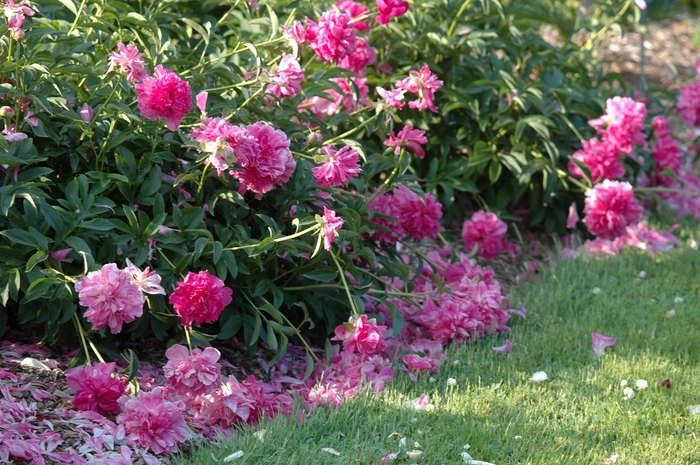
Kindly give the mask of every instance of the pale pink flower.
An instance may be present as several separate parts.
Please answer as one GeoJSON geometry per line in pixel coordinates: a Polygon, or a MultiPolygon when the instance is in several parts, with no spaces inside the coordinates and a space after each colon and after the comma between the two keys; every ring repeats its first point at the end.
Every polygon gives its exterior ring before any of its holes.
{"type": "Polygon", "coordinates": [[[79,112],[78,112],[81,118],[86,124],[90,124],[91,121],[94,115],[94,111],[90,105],[86,102],[80,107],[79,112]]]}
{"type": "Polygon", "coordinates": [[[342,90],[342,94],[333,89],[328,89],[324,91],[331,98],[316,96],[303,102],[302,105],[309,104],[312,112],[320,118],[324,114],[331,116],[343,110],[350,114],[360,107],[369,105],[367,98],[369,91],[366,78],[361,78],[351,77],[350,79],[357,86],[359,93],[356,100],[352,85],[344,78],[331,78],[329,80],[337,84],[342,90]]]}
{"type": "Polygon", "coordinates": [[[386,90],[378,86],[376,89],[377,92],[384,101],[384,105],[388,108],[396,108],[400,110],[405,106],[405,102],[403,102],[404,94],[402,90],[398,89],[386,90]]]}
{"type": "Polygon", "coordinates": [[[316,179],[316,183],[325,188],[333,186],[346,186],[349,180],[360,173],[359,158],[357,151],[349,146],[345,146],[336,151],[332,146],[325,146],[320,149],[321,154],[316,157],[317,161],[322,161],[322,165],[312,168],[312,173],[316,179]]]}
{"type": "Polygon", "coordinates": [[[324,206],[324,216],[317,216],[317,220],[321,225],[320,233],[323,239],[324,249],[330,252],[331,248],[331,245],[334,241],[336,236],[338,235],[337,231],[341,228],[344,223],[343,219],[336,216],[336,212],[324,206]]]}
{"type": "Polygon", "coordinates": [[[465,249],[470,252],[478,245],[477,255],[487,259],[492,259],[498,257],[505,248],[505,236],[507,229],[507,225],[502,221],[492,212],[478,211],[472,215],[471,219],[464,221],[462,229],[462,238],[465,243],[465,249]]]}
{"type": "Polygon", "coordinates": [[[75,283],[75,289],[79,296],[79,304],[89,308],[84,315],[87,320],[92,323],[94,329],[96,330],[108,325],[113,334],[119,333],[122,328],[122,324],[132,322],[143,314],[143,306],[145,299],[140,289],[131,282],[131,276],[128,271],[119,269],[115,263],[107,263],[98,271],[89,272],[87,276],[80,279],[75,283]]]}
{"type": "Polygon", "coordinates": [[[616,343],[616,339],[611,337],[605,336],[594,332],[591,334],[592,342],[592,347],[597,357],[603,356],[605,348],[612,346],[616,343]]]}
{"type": "Polygon", "coordinates": [[[660,115],[653,118],[651,122],[654,134],[657,138],[671,137],[671,133],[668,120],[663,116],[660,115]]]}
{"type": "Polygon", "coordinates": [[[202,91],[196,95],[195,99],[197,107],[202,113],[206,113],[206,106],[208,98],[208,92],[204,91],[202,91]]]}
{"type": "Polygon", "coordinates": [[[418,398],[407,401],[404,404],[405,407],[414,410],[421,410],[430,411],[434,410],[434,405],[430,403],[429,398],[426,393],[422,393],[418,398]]]}
{"type": "Polygon", "coordinates": [[[641,10],[645,10],[647,6],[645,0],[634,0],[634,2],[641,10]]]}
{"type": "Polygon", "coordinates": [[[300,66],[295,56],[291,54],[288,54],[283,56],[279,64],[270,75],[273,82],[267,86],[267,93],[274,95],[281,99],[295,97],[301,90],[301,84],[305,75],[305,71],[300,66]]]}
{"type": "Polygon", "coordinates": [[[639,221],[642,214],[642,208],[635,199],[632,187],[629,183],[606,180],[586,192],[584,213],[586,226],[591,233],[605,239],[612,239],[623,234],[627,225],[639,221]]]}
{"type": "Polygon", "coordinates": [[[652,153],[656,167],[656,180],[662,185],[668,187],[672,185],[674,180],[672,176],[659,176],[663,170],[667,169],[677,174],[680,170],[683,158],[683,153],[678,146],[678,141],[668,137],[662,137],[657,140],[652,153]]]}
{"type": "Polygon", "coordinates": [[[506,340],[504,344],[501,346],[496,347],[492,347],[492,350],[501,354],[506,354],[510,352],[511,350],[516,344],[512,343],[510,340],[506,340]]]}
{"type": "Polygon", "coordinates": [[[396,147],[394,152],[396,155],[400,154],[401,148],[405,147],[415,153],[420,158],[424,158],[424,152],[421,145],[427,143],[427,139],[423,130],[414,129],[411,125],[406,125],[396,136],[393,132],[389,134],[389,139],[384,142],[384,145],[391,147],[396,147]]]}
{"type": "Polygon", "coordinates": [[[14,111],[12,107],[8,106],[0,106],[0,118],[10,118],[14,115],[14,111]]]}
{"type": "MultiPolygon", "coordinates": [[[[26,15],[32,17],[35,13],[30,7],[26,6],[25,0],[23,0],[15,4],[14,0],[7,0],[0,4],[3,8],[4,12],[8,22],[8,29],[13,30],[13,33],[20,33],[19,28],[21,28],[26,15]]],[[[15,37],[16,41],[21,39],[15,37]]]]}
{"type": "Polygon", "coordinates": [[[53,259],[59,262],[61,262],[66,259],[67,255],[74,250],[71,248],[65,248],[67,249],[62,249],[51,252],[50,254],[53,259]]]}
{"type": "Polygon", "coordinates": [[[143,293],[154,295],[160,294],[161,295],[167,295],[161,284],[161,278],[155,271],[151,271],[149,267],[142,270],[136,266],[127,258],[126,260],[127,264],[126,270],[131,274],[131,282],[137,286],[143,293]]]}
{"type": "Polygon", "coordinates": [[[138,106],[142,115],[146,118],[154,121],[161,117],[165,119],[168,128],[172,131],[177,131],[184,116],[193,108],[192,101],[192,94],[189,84],[183,80],[174,72],[160,65],[156,65],[154,77],[146,77],[143,82],[133,87],[138,95],[138,106]]]}
{"type": "Polygon", "coordinates": [[[66,384],[76,392],[73,403],[78,410],[89,410],[96,411],[101,414],[110,413],[116,414],[120,412],[120,407],[117,401],[125,391],[125,383],[123,379],[114,373],[116,363],[97,363],[91,366],[83,366],[70,369],[66,371],[66,384]]]}
{"type": "Polygon", "coordinates": [[[188,348],[182,345],[175,344],[165,352],[168,362],[163,368],[165,376],[170,384],[176,392],[183,395],[194,396],[211,393],[219,386],[221,366],[218,362],[221,353],[216,349],[209,346],[203,350],[195,348],[190,356],[188,348]]]}
{"type": "Polygon", "coordinates": [[[208,271],[204,270],[196,274],[189,272],[184,281],[177,283],[177,289],[169,296],[169,301],[173,306],[177,314],[181,317],[183,326],[191,328],[193,323],[199,324],[217,321],[225,306],[232,302],[232,290],[224,285],[223,281],[215,276],[210,275],[208,271]]]}
{"type": "Polygon", "coordinates": [[[442,87],[443,82],[437,79],[437,76],[431,72],[427,64],[424,64],[419,71],[411,70],[408,77],[396,83],[396,87],[418,95],[418,100],[409,102],[409,107],[421,110],[429,109],[434,112],[438,112],[438,108],[433,103],[434,97],[434,93],[442,87]]]}
{"type": "Polygon", "coordinates": [[[110,52],[109,58],[110,64],[107,70],[109,74],[115,67],[119,67],[121,72],[127,76],[127,81],[131,83],[140,82],[147,78],[148,74],[145,68],[145,62],[140,58],[144,55],[138,51],[137,45],[126,46],[120,42],[118,44],[119,53],[115,52],[110,52]]]}
{"type": "Polygon", "coordinates": [[[370,25],[367,18],[358,20],[356,19],[364,16],[369,12],[369,8],[357,2],[349,0],[344,1],[335,2],[335,6],[342,11],[343,11],[352,17],[351,25],[359,31],[366,31],[370,29],[370,25]]]}
{"type": "Polygon", "coordinates": [[[363,77],[366,73],[366,68],[375,62],[377,57],[377,54],[375,49],[367,44],[363,39],[357,39],[356,48],[354,52],[341,59],[337,63],[339,67],[347,69],[356,73],[363,77]]]}
{"type": "Polygon", "coordinates": [[[236,151],[238,162],[242,169],[231,172],[240,182],[239,192],[252,191],[256,194],[256,198],[261,198],[263,194],[273,189],[276,184],[283,184],[289,180],[296,167],[296,163],[289,148],[290,142],[285,133],[261,122],[246,126],[246,130],[254,143],[250,150],[236,151]]]}
{"type": "Polygon", "coordinates": [[[334,331],[335,335],[331,340],[338,341],[342,341],[344,349],[351,352],[356,352],[363,355],[374,355],[384,350],[387,346],[385,341],[383,335],[386,330],[386,326],[377,325],[376,319],[368,319],[367,315],[362,314],[357,318],[351,316],[348,322],[338,326],[334,331]]]}
{"type": "Polygon", "coordinates": [[[384,25],[389,23],[392,17],[397,17],[401,16],[407,12],[409,8],[409,4],[407,1],[399,0],[376,0],[376,4],[378,9],[379,14],[376,18],[377,22],[384,25]]]}
{"type": "Polygon", "coordinates": [[[313,31],[314,40],[309,42],[310,46],[323,61],[330,62],[337,62],[354,52],[356,45],[356,31],[351,22],[352,18],[350,15],[342,13],[334,9],[332,9],[322,14],[317,24],[307,19],[308,30],[313,31]]]}
{"type": "Polygon", "coordinates": [[[417,240],[421,240],[427,237],[432,237],[437,236],[440,228],[440,224],[439,220],[442,216],[441,205],[431,193],[425,193],[425,199],[422,199],[418,194],[404,186],[400,186],[393,191],[393,197],[396,207],[397,219],[405,233],[417,240]]]}
{"type": "MultiPolygon", "coordinates": [[[[625,174],[625,170],[624,166],[620,161],[620,154],[614,145],[603,142],[596,138],[589,140],[582,140],[583,149],[575,152],[572,157],[584,163],[589,169],[591,173],[591,178],[594,183],[604,179],[613,179],[621,177],[625,174]]],[[[568,164],[568,168],[574,177],[582,178],[584,175],[580,168],[574,163],[571,160],[568,164]]]]}
{"type": "Polygon", "coordinates": [[[28,135],[22,132],[17,132],[14,124],[10,124],[8,127],[0,132],[3,136],[8,142],[17,142],[28,138],[28,135]]]}
{"type": "Polygon", "coordinates": [[[633,144],[646,146],[646,136],[644,132],[644,122],[647,111],[644,104],[627,97],[617,96],[606,101],[606,114],[600,118],[588,121],[590,125],[597,129],[602,136],[605,144],[609,144],[614,152],[628,154],[633,151],[633,144]]]}
{"type": "Polygon", "coordinates": [[[128,439],[151,451],[156,454],[167,452],[176,452],[179,444],[191,438],[193,434],[185,421],[183,414],[186,405],[181,401],[172,402],[165,399],[163,391],[159,386],[149,392],[141,391],[134,397],[124,397],[119,401],[125,411],[117,417],[117,423],[124,426],[128,439]]]}
{"type": "Polygon", "coordinates": [[[39,123],[39,120],[35,117],[33,117],[34,113],[35,112],[29,111],[27,111],[23,119],[31,126],[33,127],[37,127],[39,123]]]}
{"type": "Polygon", "coordinates": [[[572,201],[571,207],[570,205],[569,212],[567,218],[566,227],[569,229],[573,229],[577,226],[576,225],[580,219],[578,214],[577,211],[576,203],[572,201]]]}
{"type": "Polygon", "coordinates": [[[224,118],[205,118],[198,127],[191,129],[190,138],[203,144],[203,151],[209,153],[208,162],[216,168],[220,175],[235,164],[240,156],[247,158],[253,157],[257,148],[256,141],[245,127],[232,125],[224,118]]]}

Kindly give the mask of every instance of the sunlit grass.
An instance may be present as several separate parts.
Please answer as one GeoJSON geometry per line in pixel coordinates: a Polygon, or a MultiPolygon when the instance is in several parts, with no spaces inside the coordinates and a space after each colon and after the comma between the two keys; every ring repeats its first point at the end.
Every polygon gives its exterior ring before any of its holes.
{"type": "MultiPolygon", "coordinates": [[[[596,259],[584,257],[560,263],[549,277],[518,287],[512,301],[523,300],[531,316],[524,320],[513,317],[511,334],[485,339],[447,351],[447,360],[432,383],[427,376],[413,383],[401,373],[381,396],[360,396],[336,410],[320,409],[299,424],[296,417],[278,418],[259,427],[240,430],[236,439],[196,446],[192,455],[175,459],[176,464],[213,464],[239,449],[246,454],[234,463],[261,464],[377,464],[386,453],[397,450],[400,436],[406,437],[409,450],[418,441],[426,464],[462,463],[461,454],[466,443],[473,458],[497,464],[601,464],[613,454],[619,454],[618,464],[700,464],[700,416],[689,416],[687,406],[700,403],[700,252],[686,247],[658,256],[630,252],[618,258],[596,259]],[[617,344],[597,360],[591,348],[591,331],[617,338],[617,344]],[[426,392],[436,409],[431,412],[417,412],[404,408],[404,402],[426,392]],[[648,380],[649,388],[637,391],[632,399],[623,401],[623,378],[633,388],[638,378],[648,380]],[[508,355],[501,355],[490,350],[508,338],[517,345],[508,355]],[[537,384],[528,379],[539,369],[548,372],[550,380],[537,384]],[[259,428],[268,430],[263,444],[252,436],[259,428]],[[338,450],[340,458],[320,450],[324,447],[338,450]],[[658,383],[669,378],[672,389],[661,388],[658,383]],[[457,386],[447,386],[447,378],[456,378],[457,386]],[[673,309],[676,315],[669,319],[665,313],[673,309]],[[646,271],[646,278],[639,278],[640,271],[646,271]]],[[[680,236],[687,238],[698,231],[685,229],[680,236]]],[[[404,454],[394,463],[410,463],[404,454]]]]}

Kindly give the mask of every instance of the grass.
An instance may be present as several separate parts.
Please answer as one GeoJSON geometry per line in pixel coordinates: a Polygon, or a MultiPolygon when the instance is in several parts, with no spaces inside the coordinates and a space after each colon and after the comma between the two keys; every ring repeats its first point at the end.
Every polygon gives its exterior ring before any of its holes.
{"type": "MultiPolygon", "coordinates": [[[[618,258],[596,259],[583,257],[560,263],[551,274],[536,282],[519,286],[512,300],[522,300],[530,313],[536,312],[540,318],[513,318],[511,334],[487,338],[446,351],[447,360],[432,383],[427,376],[413,383],[401,372],[381,396],[359,396],[337,410],[319,409],[298,425],[297,418],[277,418],[257,428],[243,428],[234,440],[195,445],[191,455],[173,458],[173,464],[212,464],[241,449],[245,454],[235,464],[378,464],[381,457],[398,448],[399,435],[407,438],[408,450],[418,441],[424,453],[423,464],[463,463],[460,456],[466,443],[473,458],[497,464],[601,464],[613,454],[619,454],[618,464],[700,464],[700,416],[690,416],[686,407],[700,403],[700,252],[687,246],[662,255],[627,253],[618,258]],[[591,331],[618,338],[616,345],[596,359],[591,348],[591,331]],[[417,412],[405,408],[403,403],[426,392],[436,408],[431,412],[417,412]],[[622,379],[633,386],[638,378],[647,380],[650,388],[636,391],[634,399],[623,400],[622,379]],[[508,338],[517,345],[507,356],[490,350],[508,338]],[[529,380],[534,371],[546,371],[551,379],[540,384],[529,380]],[[267,429],[264,444],[252,436],[259,428],[267,429]],[[671,380],[671,390],[658,386],[665,378],[671,380]],[[339,458],[320,449],[333,448],[340,452],[339,458]],[[456,386],[447,386],[448,377],[458,380],[456,386]],[[671,319],[665,314],[673,308],[677,314],[671,319]],[[648,272],[645,280],[637,277],[642,270],[648,272]]],[[[411,463],[404,453],[394,463],[411,463]]],[[[681,236],[697,233],[686,229],[681,236]]]]}

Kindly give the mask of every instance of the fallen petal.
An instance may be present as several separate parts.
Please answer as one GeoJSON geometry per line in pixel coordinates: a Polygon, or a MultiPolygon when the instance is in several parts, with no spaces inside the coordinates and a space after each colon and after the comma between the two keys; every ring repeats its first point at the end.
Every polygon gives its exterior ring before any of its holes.
{"type": "Polygon", "coordinates": [[[605,336],[601,334],[595,333],[591,333],[592,343],[592,347],[597,357],[601,357],[604,353],[605,348],[613,345],[616,343],[616,339],[611,337],[605,336]]]}
{"type": "Polygon", "coordinates": [[[266,429],[262,429],[258,431],[257,430],[254,434],[253,432],[253,436],[261,442],[264,442],[266,431],[266,429]]]}
{"type": "Polygon", "coordinates": [[[661,382],[660,382],[659,386],[664,388],[671,389],[671,384],[670,379],[666,379],[661,382]]]}
{"type": "Polygon", "coordinates": [[[329,453],[336,456],[341,456],[340,452],[333,448],[322,448],[321,450],[325,452],[329,453]]]}
{"type": "Polygon", "coordinates": [[[49,371],[51,370],[47,365],[36,359],[28,357],[21,361],[20,365],[24,368],[32,368],[41,370],[45,371],[49,371]]]}
{"type": "Polygon", "coordinates": [[[549,378],[546,372],[542,371],[537,371],[539,372],[534,373],[530,380],[536,382],[540,382],[548,380],[549,378]]]}
{"type": "Polygon", "coordinates": [[[223,461],[225,463],[231,462],[240,458],[244,456],[244,452],[240,450],[224,458],[223,461]]]}
{"type": "Polygon", "coordinates": [[[423,451],[419,450],[412,450],[406,452],[409,459],[415,462],[420,462],[423,457],[423,451]]]}
{"type": "Polygon", "coordinates": [[[695,405],[691,406],[688,406],[687,409],[690,415],[700,415],[700,405],[695,405]]]}
{"type": "Polygon", "coordinates": [[[399,454],[399,452],[391,452],[386,455],[380,459],[380,464],[383,464],[391,462],[397,459],[399,454]]]}
{"type": "Polygon", "coordinates": [[[501,346],[496,347],[492,347],[492,350],[499,353],[504,354],[506,354],[510,352],[510,350],[517,344],[515,344],[508,340],[506,340],[504,344],[501,346]]]}
{"type": "Polygon", "coordinates": [[[605,463],[603,464],[607,465],[611,464],[616,463],[619,458],[619,454],[614,454],[603,462],[605,463]]]}

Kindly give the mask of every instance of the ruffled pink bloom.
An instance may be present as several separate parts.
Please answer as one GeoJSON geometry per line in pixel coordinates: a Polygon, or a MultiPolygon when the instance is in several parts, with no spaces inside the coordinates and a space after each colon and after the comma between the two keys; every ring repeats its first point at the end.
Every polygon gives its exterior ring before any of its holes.
{"type": "Polygon", "coordinates": [[[442,87],[443,82],[437,79],[437,76],[431,72],[427,64],[424,64],[419,71],[411,70],[408,77],[396,83],[396,87],[415,94],[419,96],[418,100],[409,102],[409,107],[421,110],[429,109],[434,112],[438,112],[438,108],[433,103],[434,97],[434,93],[442,87]]]}
{"type": "Polygon", "coordinates": [[[384,105],[388,108],[396,108],[400,110],[405,106],[405,102],[403,102],[404,94],[402,90],[398,89],[386,90],[378,86],[376,89],[377,92],[384,101],[384,105]]]}
{"type": "Polygon", "coordinates": [[[101,414],[110,413],[116,414],[120,412],[120,406],[117,401],[125,392],[125,381],[119,375],[113,377],[116,363],[97,363],[91,366],[83,366],[70,369],[66,371],[66,384],[76,392],[73,403],[76,408],[83,411],[88,410],[95,411],[101,414]]]}
{"type": "Polygon", "coordinates": [[[305,75],[305,70],[301,68],[295,56],[291,54],[288,54],[283,56],[279,64],[270,76],[272,83],[267,88],[267,93],[274,95],[281,99],[295,97],[301,90],[301,84],[305,75]]]}
{"type": "Polygon", "coordinates": [[[493,259],[499,256],[501,251],[505,249],[505,236],[507,229],[507,225],[502,221],[492,212],[478,211],[472,215],[471,220],[467,220],[463,223],[462,232],[462,238],[465,243],[465,249],[470,252],[478,245],[477,255],[487,259],[493,259]]]}
{"type": "Polygon", "coordinates": [[[405,233],[417,240],[421,240],[427,237],[435,237],[438,233],[440,228],[440,224],[439,220],[442,216],[441,205],[431,193],[425,193],[425,201],[416,193],[404,186],[401,186],[393,190],[393,199],[396,205],[397,219],[405,233]]]}
{"type": "Polygon", "coordinates": [[[679,171],[678,180],[673,182],[670,187],[690,192],[689,193],[673,192],[659,192],[658,194],[680,218],[681,217],[688,215],[696,219],[700,219],[700,178],[697,177],[691,169],[683,168],[679,171]]]}
{"type": "Polygon", "coordinates": [[[338,150],[334,150],[332,146],[325,146],[320,149],[322,155],[317,156],[317,159],[323,160],[322,164],[316,167],[312,168],[312,173],[316,179],[316,183],[325,188],[333,186],[346,186],[349,180],[360,173],[359,158],[357,151],[349,146],[345,146],[338,150]]]}
{"type": "Polygon", "coordinates": [[[243,193],[248,190],[256,193],[256,198],[261,198],[263,194],[273,189],[276,184],[283,184],[289,180],[296,167],[296,163],[289,148],[290,142],[285,133],[261,122],[257,122],[246,127],[247,133],[253,139],[254,144],[250,150],[236,151],[238,162],[242,169],[231,172],[240,182],[239,192],[243,193]]]}
{"type": "MultiPolygon", "coordinates": [[[[613,179],[621,177],[625,174],[625,170],[624,166],[620,161],[620,154],[614,145],[605,143],[596,138],[587,141],[583,139],[582,143],[583,149],[575,152],[572,157],[584,163],[589,169],[591,173],[591,178],[594,183],[604,179],[613,179]]],[[[570,160],[567,167],[573,176],[580,178],[584,176],[580,168],[570,160]]]]}
{"type": "Polygon", "coordinates": [[[138,105],[142,115],[146,118],[154,121],[161,117],[165,119],[168,128],[172,131],[177,131],[184,116],[193,108],[192,101],[192,94],[189,84],[183,80],[174,72],[165,68],[161,65],[156,65],[154,77],[146,77],[141,84],[137,84],[133,87],[138,95],[138,105]]]}
{"type": "Polygon", "coordinates": [[[366,78],[360,78],[352,77],[350,80],[356,84],[359,91],[358,97],[356,100],[352,85],[344,78],[332,78],[328,80],[336,83],[342,89],[343,93],[339,93],[334,89],[329,89],[324,92],[332,98],[316,96],[303,102],[302,105],[309,104],[312,112],[320,118],[324,114],[331,116],[343,110],[350,114],[360,107],[369,105],[367,98],[369,91],[366,78]]]}
{"type": "Polygon", "coordinates": [[[623,234],[626,226],[638,221],[642,215],[642,209],[635,198],[632,187],[629,183],[606,180],[586,192],[584,213],[586,226],[591,233],[605,239],[612,239],[623,234]]]}
{"type": "Polygon", "coordinates": [[[75,289],[79,296],[79,304],[89,308],[84,315],[96,330],[108,325],[113,334],[119,333],[122,328],[122,324],[131,322],[142,315],[145,299],[140,289],[134,284],[128,271],[119,269],[115,263],[107,263],[98,271],[89,272],[87,276],[80,279],[75,283],[75,289]]]}
{"type": "Polygon", "coordinates": [[[158,295],[156,294],[165,295],[167,294],[160,284],[161,278],[155,271],[151,271],[149,267],[147,267],[143,270],[137,267],[127,258],[126,260],[127,264],[126,270],[130,273],[132,282],[134,284],[145,294],[158,295]]]}
{"type": "Polygon", "coordinates": [[[603,356],[605,348],[612,346],[616,343],[616,338],[609,337],[596,333],[591,333],[592,343],[592,347],[597,357],[603,356]]]}
{"type": "Polygon", "coordinates": [[[663,116],[660,115],[653,118],[651,122],[655,137],[659,138],[670,137],[671,133],[668,120],[663,116]]]}
{"type": "Polygon", "coordinates": [[[216,349],[209,346],[203,350],[194,348],[190,356],[188,348],[179,344],[175,344],[167,350],[165,354],[168,362],[163,368],[166,378],[176,392],[183,395],[194,396],[211,393],[219,386],[221,366],[218,362],[221,353],[216,349]]]}
{"type": "Polygon", "coordinates": [[[569,209],[569,213],[567,217],[566,227],[569,229],[573,229],[577,226],[576,225],[580,219],[578,214],[577,211],[576,203],[574,202],[573,201],[569,209]]]}
{"type": "Polygon", "coordinates": [[[679,239],[670,232],[664,231],[659,231],[651,228],[647,225],[640,221],[639,223],[631,225],[626,227],[625,235],[617,239],[622,239],[625,246],[637,248],[652,253],[659,253],[668,252],[676,246],[681,246],[679,239]]]}
{"type": "Polygon", "coordinates": [[[357,20],[357,18],[364,16],[369,12],[369,8],[357,2],[349,0],[344,1],[335,2],[335,6],[342,11],[343,11],[352,17],[351,25],[358,31],[368,31],[370,28],[370,22],[366,19],[357,20]]]}
{"type": "Polygon", "coordinates": [[[607,100],[606,107],[606,114],[600,118],[589,121],[589,124],[598,130],[598,133],[602,135],[605,143],[611,146],[615,152],[619,153],[630,154],[633,149],[633,144],[646,146],[646,136],[644,133],[644,122],[647,111],[645,105],[628,97],[621,97],[617,96],[607,100]]]}
{"type": "Polygon", "coordinates": [[[401,148],[405,147],[412,151],[420,158],[424,158],[424,152],[421,145],[427,143],[427,139],[423,130],[414,129],[411,125],[406,125],[396,136],[393,132],[389,134],[389,139],[384,142],[384,145],[391,147],[396,147],[394,152],[396,155],[400,154],[401,148]]]}
{"type": "Polygon", "coordinates": [[[217,277],[211,275],[205,270],[196,274],[189,272],[184,281],[177,283],[177,289],[169,296],[169,301],[173,306],[177,314],[181,317],[183,326],[191,328],[193,323],[199,324],[217,321],[224,308],[232,302],[232,290],[224,285],[223,281],[217,277]]]}
{"type": "Polygon", "coordinates": [[[128,439],[151,451],[156,454],[167,452],[176,452],[179,444],[189,439],[194,435],[186,423],[183,414],[186,405],[181,401],[172,402],[165,399],[164,393],[159,386],[149,392],[141,391],[134,397],[120,399],[124,412],[117,417],[117,423],[124,426],[128,439]]]}
{"type": "Polygon", "coordinates": [[[307,33],[310,29],[315,40],[309,42],[310,47],[315,51],[319,58],[327,62],[337,62],[354,52],[356,47],[356,31],[351,22],[352,18],[350,15],[342,13],[334,9],[332,9],[322,14],[317,24],[309,20],[306,21],[308,26],[307,33]]]}
{"type": "Polygon", "coordinates": [[[393,201],[393,197],[389,194],[380,194],[369,205],[369,209],[374,212],[384,215],[390,219],[381,218],[377,216],[372,217],[371,221],[387,229],[388,231],[375,230],[372,234],[372,238],[379,242],[387,244],[394,244],[400,238],[404,237],[406,234],[402,226],[397,220],[399,214],[398,209],[398,205],[393,201]]]}
{"type": "Polygon", "coordinates": [[[19,3],[15,3],[14,0],[7,0],[0,4],[3,8],[4,12],[8,22],[8,29],[10,29],[15,36],[15,40],[22,40],[24,32],[19,29],[22,27],[25,16],[33,16],[35,13],[30,7],[26,6],[25,0],[20,1],[19,3]]]}
{"type": "Polygon", "coordinates": [[[506,354],[510,352],[511,350],[516,344],[513,344],[510,340],[506,340],[504,344],[501,346],[496,347],[492,347],[492,350],[501,354],[506,354]]]}
{"type": "Polygon", "coordinates": [[[81,118],[86,124],[90,123],[94,115],[94,111],[86,101],[81,107],[78,112],[81,118]]]}
{"type": "Polygon", "coordinates": [[[119,67],[121,72],[127,76],[127,81],[131,83],[144,81],[149,76],[145,68],[145,62],[140,58],[144,55],[138,51],[137,45],[133,45],[125,46],[121,41],[118,45],[119,53],[110,51],[109,58],[110,63],[107,72],[111,72],[115,67],[119,67]]]}
{"type": "Polygon", "coordinates": [[[420,353],[418,354],[409,354],[399,358],[406,366],[405,371],[409,372],[409,377],[415,380],[415,373],[420,372],[426,372],[437,373],[439,367],[442,363],[443,353],[441,344],[437,341],[433,341],[425,339],[416,339],[410,346],[411,351],[420,353]]]}
{"type": "Polygon", "coordinates": [[[203,151],[209,153],[208,162],[217,169],[220,175],[235,164],[240,156],[249,158],[255,155],[256,141],[244,127],[231,125],[225,118],[205,118],[199,127],[191,130],[190,138],[203,144],[203,151]]]}
{"type": "Polygon", "coordinates": [[[366,68],[373,64],[376,60],[377,56],[376,50],[370,46],[363,39],[358,39],[355,51],[344,58],[338,61],[338,66],[354,72],[363,77],[366,73],[366,68]]]}
{"type": "Polygon", "coordinates": [[[206,106],[208,98],[208,92],[204,91],[202,91],[196,95],[195,99],[197,107],[202,113],[206,113],[206,106]]]}
{"type": "Polygon", "coordinates": [[[377,324],[375,319],[368,319],[367,315],[362,314],[357,320],[352,315],[347,323],[340,325],[335,329],[335,335],[331,340],[338,341],[342,341],[344,349],[350,352],[356,352],[363,355],[373,355],[383,351],[387,346],[385,341],[383,335],[387,328],[377,324]]]}
{"type": "Polygon", "coordinates": [[[656,174],[658,182],[662,185],[668,187],[672,185],[674,180],[672,176],[660,176],[660,172],[667,169],[677,174],[680,170],[683,158],[683,153],[678,146],[678,141],[668,137],[661,137],[656,142],[652,155],[655,161],[656,167],[656,174]]]}
{"type": "Polygon", "coordinates": [[[324,249],[330,252],[331,248],[331,245],[334,241],[336,236],[338,235],[337,231],[341,228],[344,223],[343,219],[336,216],[336,212],[324,206],[324,215],[321,217],[317,217],[319,222],[321,223],[321,229],[320,233],[323,239],[324,249]]]}
{"type": "Polygon", "coordinates": [[[10,124],[7,128],[1,131],[0,132],[7,141],[8,142],[17,142],[28,138],[28,135],[22,132],[17,132],[14,124],[10,124]]]}
{"type": "Polygon", "coordinates": [[[376,0],[376,4],[378,9],[379,14],[376,18],[377,22],[384,25],[389,23],[392,17],[397,17],[401,16],[407,12],[410,6],[408,2],[401,0],[376,0]]]}
{"type": "Polygon", "coordinates": [[[307,18],[306,21],[308,29],[304,28],[304,25],[299,21],[294,21],[291,27],[282,26],[283,31],[292,38],[300,45],[314,42],[316,38],[316,34],[317,24],[307,18]]]}

